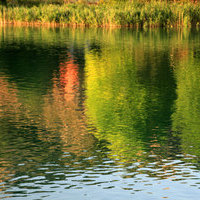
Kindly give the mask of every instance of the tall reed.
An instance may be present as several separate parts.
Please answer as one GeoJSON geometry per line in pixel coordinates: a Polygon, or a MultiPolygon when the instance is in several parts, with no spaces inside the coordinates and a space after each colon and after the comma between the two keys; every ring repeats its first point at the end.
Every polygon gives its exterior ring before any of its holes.
{"type": "Polygon", "coordinates": [[[37,6],[28,6],[10,5],[6,8],[7,7],[0,8],[2,11],[0,14],[0,20],[3,22],[10,22],[14,23],[18,22],[39,23],[49,23],[56,24],[54,23],[74,25],[95,26],[117,26],[150,27],[163,27],[186,26],[195,26],[200,24],[200,3],[195,4],[190,2],[180,3],[152,2],[142,3],[138,2],[126,3],[125,2],[120,4],[116,3],[110,4],[106,3],[96,4],[83,4],[78,3],[74,4],[63,4],[59,5],[55,4],[41,4],[37,6]]]}

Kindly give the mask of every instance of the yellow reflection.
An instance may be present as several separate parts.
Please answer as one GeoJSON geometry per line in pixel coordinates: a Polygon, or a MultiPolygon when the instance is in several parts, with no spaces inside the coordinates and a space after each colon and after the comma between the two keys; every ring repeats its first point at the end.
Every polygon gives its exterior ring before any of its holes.
{"type": "Polygon", "coordinates": [[[95,49],[87,50],[85,57],[86,62],[85,66],[86,76],[86,99],[85,103],[86,107],[86,114],[88,117],[88,122],[94,125],[97,131],[93,133],[99,140],[105,140],[109,143],[107,146],[110,150],[109,156],[113,156],[121,161],[140,160],[144,158],[144,147],[140,139],[137,138],[138,129],[137,128],[141,126],[145,126],[145,118],[144,105],[146,93],[145,89],[139,84],[136,78],[137,68],[132,59],[132,52],[127,48],[123,48],[120,46],[105,46],[101,48],[101,52],[97,52],[95,49]]]}
{"type": "Polygon", "coordinates": [[[171,44],[175,38],[169,41],[165,38],[160,38],[162,35],[157,32],[135,32],[125,37],[114,33],[106,34],[104,38],[98,40],[97,45],[92,45],[86,48],[85,57],[85,73],[86,97],[85,104],[88,123],[93,125],[96,129],[93,134],[100,140],[107,142],[106,146],[110,151],[108,155],[117,159],[122,162],[127,163],[134,161],[145,162],[144,166],[152,159],[147,156],[151,155],[159,166],[163,165],[163,171],[165,167],[162,159],[170,157],[172,153],[171,147],[168,141],[172,136],[170,133],[170,125],[171,109],[175,96],[175,83],[169,61],[171,49],[171,44]],[[119,38],[124,41],[119,42],[119,38]]]}
{"type": "Polygon", "coordinates": [[[195,56],[195,50],[188,55],[188,59],[184,59],[179,62],[175,67],[175,73],[177,81],[177,99],[175,103],[175,111],[172,117],[173,121],[173,130],[180,133],[181,141],[181,146],[184,152],[184,153],[193,155],[200,156],[200,114],[199,110],[200,106],[200,88],[199,90],[200,82],[200,73],[199,62],[200,62],[199,58],[195,56]]]}

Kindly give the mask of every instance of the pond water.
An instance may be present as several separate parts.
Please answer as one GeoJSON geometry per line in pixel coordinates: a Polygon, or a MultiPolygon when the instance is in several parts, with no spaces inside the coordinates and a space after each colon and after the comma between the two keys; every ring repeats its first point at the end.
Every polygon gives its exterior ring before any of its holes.
{"type": "Polygon", "coordinates": [[[174,30],[168,31],[164,30],[94,29],[23,27],[4,26],[0,28],[0,198],[15,200],[44,200],[67,200],[112,200],[156,200],[160,199],[181,200],[199,200],[200,192],[200,33],[196,30],[174,30]]]}

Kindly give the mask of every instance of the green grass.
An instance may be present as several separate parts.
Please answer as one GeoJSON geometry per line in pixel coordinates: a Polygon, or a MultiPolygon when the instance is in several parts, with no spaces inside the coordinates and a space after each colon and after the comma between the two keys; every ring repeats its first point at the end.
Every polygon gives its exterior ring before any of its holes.
{"type": "Polygon", "coordinates": [[[13,4],[4,9],[4,11],[0,12],[0,21],[10,22],[17,23],[15,22],[42,23],[49,23],[56,24],[54,23],[73,25],[96,26],[118,26],[141,27],[163,27],[186,26],[195,26],[200,24],[200,3],[196,4],[190,3],[174,3],[158,2],[140,3],[138,2],[132,3],[123,3],[119,4],[115,3],[111,4],[106,3],[98,4],[99,5],[94,4],[90,5],[82,3],[70,4],[43,4],[30,6],[22,5],[21,6],[13,4]]]}

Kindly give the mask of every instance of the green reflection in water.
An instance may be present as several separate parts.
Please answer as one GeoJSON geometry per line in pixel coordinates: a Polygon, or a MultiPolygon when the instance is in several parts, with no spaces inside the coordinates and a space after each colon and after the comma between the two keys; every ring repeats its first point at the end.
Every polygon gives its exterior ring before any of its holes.
{"type": "MultiPolygon", "coordinates": [[[[0,53],[0,139],[0,178],[1,182],[6,182],[6,185],[18,187],[21,183],[34,182],[33,180],[27,180],[22,176],[35,177],[41,177],[45,183],[58,180],[65,180],[65,175],[48,175],[49,171],[61,171],[68,165],[71,171],[83,169],[91,165],[93,161],[83,161],[84,158],[92,156],[95,152],[92,148],[94,147],[95,139],[92,135],[87,133],[80,109],[79,102],[79,97],[81,97],[81,86],[83,58],[83,51],[81,46],[77,47],[76,40],[76,35],[73,39],[73,31],[65,30],[63,34],[62,30],[40,28],[14,27],[3,27],[1,32],[0,53]],[[70,50],[76,52],[70,56],[70,50]],[[67,156],[63,155],[65,152],[69,152],[67,156]],[[66,84],[67,80],[70,84],[66,84]],[[78,59],[76,54],[79,55],[78,59]]],[[[34,186],[29,188],[25,186],[24,189],[34,189],[34,186]]]]}
{"type": "Polygon", "coordinates": [[[145,114],[143,109],[146,93],[145,89],[141,87],[141,86],[136,79],[136,67],[132,61],[128,49],[116,50],[114,49],[111,56],[106,56],[111,52],[103,49],[100,56],[91,51],[86,54],[86,66],[87,76],[86,87],[87,89],[86,94],[87,98],[86,103],[88,110],[88,114],[92,119],[95,124],[94,125],[97,129],[97,134],[94,135],[101,139],[105,139],[112,144],[108,147],[112,149],[114,155],[122,156],[127,153],[127,154],[131,159],[133,155],[135,156],[142,153],[143,146],[140,140],[137,139],[136,131],[137,127],[145,126],[145,114]],[[131,153],[126,151],[131,149],[131,153]]]}
{"type": "Polygon", "coordinates": [[[145,160],[149,154],[155,154],[163,158],[170,156],[175,155],[170,146],[177,141],[171,134],[171,118],[173,102],[176,97],[175,90],[175,81],[173,77],[173,72],[170,67],[170,45],[166,47],[160,37],[164,36],[165,43],[170,42],[165,36],[159,33],[149,33],[148,37],[152,37],[154,40],[147,40],[145,33],[138,34],[137,38],[125,38],[122,36],[121,43],[115,35],[110,35],[109,39],[104,37],[104,45],[99,48],[92,47],[88,49],[85,56],[86,64],[86,100],[85,104],[87,109],[86,113],[88,117],[89,123],[93,124],[96,128],[95,136],[101,140],[106,140],[109,144],[107,145],[110,150],[110,155],[116,156],[121,161],[128,162],[132,160],[145,160]],[[108,46],[106,39],[111,41],[108,46]]]}
{"type": "MultiPolygon", "coordinates": [[[[177,62],[174,63],[176,79],[177,81],[177,90],[176,88],[177,95],[177,99],[175,102],[175,111],[172,116],[173,122],[173,130],[177,132],[181,139],[181,147],[184,153],[200,157],[200,109],[199,111],[200,105],[200,78],[199,80],[200,74],[200,48],[196,46],[196,47],[181,52],[182,58],[177,62]]],[[[192,159],[196,162],[198,160],[192,159]]]]}
{"type": "MultiPolygon", "coordinates": [[[[7,28],[3,37],[3,32],[0,52],[1,72],[5,74],[0,79],[2,85],[0,93],[7,91],[5,99],[1,99],[5,110],[0,113],[4,130],[0,130],[2,169],[7,165],[8,174],[13,174],[17,177],[27,174],[31,177],[38,176],[45,176],[46,172],[58,169],[63,172],[63,168],[71,170],[87,170],[87,167],[95,167],[104,163],[106,156],[106,151],[110,150],[108,156],[113,157],[126,164],[133,161],[146,162],[143,167],[158,161],[153,167],[157,172],[145,170],[139,172],[152,176],[164,178],[172,176],[176,173],[173,165],[164,166],[169,162],[177,159],[176,155],[183,152],[199,156],[198,123],[198,57],[198,34],[192,35],[185,33],[154,31],[112,30],[90,29],[79,30],[59,29],[7,28]],[[96,129],[93,136],[88,127],[88,123],[96,129]],[[44,171],[38,168],[44,165],[49,165],[44,171]],[[165,174],[166,168],[171,169],[171,173],[165,174]],[[160,176],[159,172],[160,168],[164,171],[160,176]],[[85,87],[85,99],[82,91],[85,87]],[[8,59],[15,56],[16,60],[8,59]],[[73,85],[66,84],[69,80],[73,85]],[[70,152],[68,157],[63,154],[70,152]],[[5,117],[10,117],[10,121],[5,117]],[[11,126],[10,122],[15,122],[11,126]],[[89,158],[86,162],[85,158],[89,158]]],[[[56,180],[56,176],[44,178],[49,181],[56,180]]],[[[2,172],[2,179],[11,179],[2,172]]],[[[143,166],[140,165],[132,171],[138,171],[143,166]]]]}

